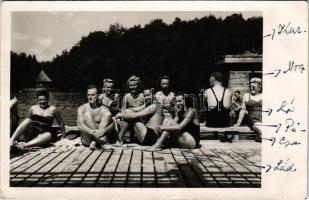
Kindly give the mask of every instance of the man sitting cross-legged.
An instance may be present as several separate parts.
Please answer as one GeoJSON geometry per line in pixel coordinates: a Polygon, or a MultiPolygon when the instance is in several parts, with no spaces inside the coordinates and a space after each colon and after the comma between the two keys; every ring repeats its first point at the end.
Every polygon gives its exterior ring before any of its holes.
{"type": "Polygon", "coordinates": [[[129,119],[133,120],[134,124],[132,124],[133,128],[139,143],[142,145],[149,146],[155,144],[156,140],[157,140],[159,135],[158,131],[158,127],[162,125],[164,117],[163,115],[163,111],[160,103],[153,103],[142,110],[137,112],[128,109],[121,112],[116,115],[116,118],[120,118],[128,120],[129,119]],[[134,120],[132,119],[143,119],[141,120],[134,120]]]}
{"type": "Polygon", "coordinates": [[[109,143],[114,143],[117,139],[117,133],[115,132],[114,125],[111,114],[107,107],[103,106],[102,102],[98,96],[99,88],[95,85],[89,85],[87,92],[88,103],[85,104],[79,107],[78,110],[77,125],[81,132],[81,139],[82,143],[86,146],[90,146],[91,149],[95,149],[97,144],[101,147],[108,142],[109,143]]]}
{"type": "Polygon", "coordinates": [[[160,137],[153,146],[146,150],[150,151],[154,151],[161,150],[161,148],[164,144],[167,147],[177,147],[190,149],[195,148],[199,146],[200,136],[200,126],[197,110],[196,110],[194,101],[195,101],[194,97],[188,97],[185,95],[180,93],[176,95],[176,105],[177,105],[175,118],[166,120],[162,126],[159,126],[158,130],[160,133],[160,137]]]}

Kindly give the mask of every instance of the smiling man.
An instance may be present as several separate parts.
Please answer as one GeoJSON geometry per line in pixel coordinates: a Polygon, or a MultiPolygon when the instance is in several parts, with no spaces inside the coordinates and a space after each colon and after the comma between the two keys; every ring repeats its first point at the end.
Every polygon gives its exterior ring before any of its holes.
{"type": "Polygon", "coordinates": [[[88,146],[92,149],[96,149],[96,146],[103,147],[104,144],[109,143],[114,143],[117,138],[116,132],[114,130],[114,124],[112,121],[112,117],[111,113],[108,108],[103,105],[102,102],[98,96],[99,90],[96,85],[89,85],[87,91],[88,103],[85,104],[79,107],[78,110],[77,125],[81,132],[81,140],[84,145],[88,146]]]}

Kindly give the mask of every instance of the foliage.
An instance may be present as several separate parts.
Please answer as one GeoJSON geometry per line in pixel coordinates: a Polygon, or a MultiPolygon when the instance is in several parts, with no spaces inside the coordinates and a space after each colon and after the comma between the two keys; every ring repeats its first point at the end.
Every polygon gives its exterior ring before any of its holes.
{"type": "Polygon", "coordinates": [[[118,24],[111,25],[108,31],[99,31],[91,32],[88,36],[84,37],[68,51],[63,51],[61,55],[57,55],[52,61],[38,63],[34,57],[23,54],[12,53],[12,82],[13,88],[26,87],[31,85],[41,66],[47,74],[53,81],[55,87],[63,90],[72,89],[84,89],[88,83],[96,83],[102,86],[102,80],[107,77],[114,79],[118,82],[120,88],[124,88],[125,83],[128,77],[133,74],[141,76],[143,81],[147,87],[152,87],[156,86],[156,81],[159,76],[165,74],[170,76],[174,84],[174,91],[181,90],[187,92],[200,88],[204,88],[208,86],[209,73],[211,72],[213,63],[224,54],[237,54],[247,51],[253,51],[261,53],[262,45],[262,18],[251,18],[244,20],[241,14],[234,14],[224,19],[218,19],[213,16],[207,16],[200,19],[195,19],[190,21],[186,21],[176,18],[172,24],[166,24],[160,19],[154,19],[143,27],[137,25],[127,29],[118,24]],[[26,74],[30,76],[24,76],[26,74]]]}

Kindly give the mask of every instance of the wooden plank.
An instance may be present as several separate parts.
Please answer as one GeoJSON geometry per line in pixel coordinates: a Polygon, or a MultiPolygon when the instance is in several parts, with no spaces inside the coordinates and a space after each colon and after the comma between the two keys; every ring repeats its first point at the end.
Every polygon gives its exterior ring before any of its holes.
{"type": "Polygon", "coordinates": [[[104,170],[100,176],[95,186],[98,187],[109,187],[111,183],[118,165],[120,159],[122,154],[122,150],[120,149],[114,150],[111,156],[104,169],[104,170]]]}
{"type": "Polygon", "coordinates": [[[255,174],[256,173],[261,173],[261,168],[250,162],[246,159],[244,158],[239,154],[229,149],[228,149],[224,151],[226,152],[225,153],[235,160],[236,161],[240,163],[245,167],[251,172],[255,174]]]}
{"type": "Polygon", "coordinates": [[[111,187],[125,187],[128,176],[129,166],[131,159],[132,153],[132,149],[124,149],[120,160],[118,165],[114,176],[111,185],[111,187]]]}
{"type": "Polygon", "coordinates": [[[205,179],[207,182],[206,187],[218,187],[222,186],[220,184],[216,179],[216,177],[212,174],[216,174],[220,172],[221,172],[213,162],[208,159],[199,149],[193,149],[191,150],[195,156],[203,166],[207,172],[205,179]]]}
{"type": "Polygon", "coordinates": [[[27,156],[31,153],[29,152],[19,152],[21,153],[13,154],[15,155],[10,154],[10,164],[11,164],[17,161],[18,160],[22,159],[22,158],[27,156]]]}
{"type": "Polygon", "coordinates": [[[253,185],[249,179],[245,176],[242,174],[246,174],[250,173],[250,171],[241,165],[229,156],[222,151],[223,150],[213,149],[215,150],[211,150],[223,160],[224,160],[227,165],[228,165],[236,171],[231,177],[231,179],[235,181],[236,184],[241,187],[253,187],[253,185]]]}
{"type": "MultiPolygon", "coordinates": [[[[76,172],[77,171],[92,152],[93,151],[88,148],[87,148],[77,157],[68,165],[63,170],[58,176],[61,179],[57,179],[57,177],[56,176],[58,186],[62,186],[66,187],[67,185],[67,183],[70,179],[76,172]],[[59,181],[60,180],[62,181],[59,181]]],[[[70,186],[69,184],[68,186],[70,186]]]]}
{"type": "Polygon", "coordinates": [[[126,187],[140,187],[141,185],[141,178],[142,178],[141,174],[141,170],[142,166],[141,167],[142,159],[142,151],[140,150],[133,150],[132,154],[132,158],[130,163],[128,176],[127,183],[126,187]]]}
{"type": "Polygon", "coordinates": [[[202,164],[199,161],[192,152],[188,149],[182,149],[181,151],[185,158],[192,168],[202,184],[203,184],[204,188],[205,187],[209,185],[208,179],[209,180],[213,183],[213,178],[209,178],[209,174],[202,164]]]}
{"type": "MultiPolygon", "coordinates": [[[[83,149],[79,149],[71,154],[71,155],[62,162],[57,165],[51,172],[50,174],[45,177],[44,178],[44,183],[49,187],[56,187],[63,186],[63,185],[67,179],[71,176],[74,169],[72,169],[72,166],[77,167],[75,166],[79,164],[77,162],[81,159],[85,158],[85,153],[87,156],[88,152],[85,150],[87,149],[81,148],[83,149]],[[76,163],[73,165],[74,161],[76,163]]],[[[40,186],[43,186],[41,183],[40,186]]]]}
{"type": "Polygon", "coordinates": [[[36,156],[32,159],[30,159],[26,162],[12,170],[11,169],[11,174],[13,178],[14,176],[14,175],[18,174],[24,171],[37,163],[46,157],[49,156],[50,153],[40,153],[40,154],[36,156]]]}
{"type": "Polygon", "coordinates": [[[248,126],[244,126],[234,127],[235,126],[221,128],[217,128],[211,127],[202,126],[201,125],[200,130],[201,133],[206,132],[234,132],[245,133],[249,133],[253,132],[248,126]]]}
{"type": "Polygon", "coordinates": [[[109,159],[112,152],[111,150],[103,150],[103,151],[92,167],[89,172],[85,177],[84,180],[80,183],[80,187],[91,187],[95,186],[96,182],[109,159]]]}
{"type": "Polygon", "coordinates": [[[92,166],[96,160],[100,155],[103,152],[100,150],[94,150],[96,151],[92,151],[91,155],[87,158],[68,180],[65,185],[67,187],[74,187],[78,186],[82,182],[84,178],[88,173],[90,170],[92,166]]]}
{"type": "Polygon", "coordinates": [[[18,185],[20,183],[24,185],[28,184],[30,184],[26,182],[32,182],[34,180],[29,177],[33,176],[35,177],[34,173],[44,166],[46,164],[52,160],[60,154],[52,153],[54,154],[49,154],[41,160],[30,167],[22,172],[18,174],[14,177],[11,178],[10,185],[11,186],[13,187],[18,185]]]}
{"type": "Polygon", "coordinates": [[[188,187],[201,187],[203,186],[200,180],[191,167],[185,158],[182,154],[182,152],[177,148],[172,148],[171,151],[177,164],[180,171],[181,172],[188,187]]]}
{"type": "Polygon", "coordinates": [[[170,178],[172,187],[186,187],[186,184],[182,175],[175,160],[174,159],[170,149],[166,149],[162,151],[165,160],[166,168],[167,170],[170,178]]]}
{"type": "Polygon", "coordinates": [[[10,165],[10,171],[13,171],[14,170],[25,163],[31,160],[32,159],[33,159],[38,156],[40,155],[35,153],[33,154],[29,154],[24,157],[21,158],[23,159],[20,159],[15,162],[11,164],[10,165]]]}
{"type": "Polygon", "coordinates": [[[237,153],[237,154],[245,159],[254,165],[258,167],[261,166],[261,156],[254,154],[256,153],[250,152],[244,152],[243,150],[239,149],[232,149],[233,152],[237,153]]]}
{"type": "Polygon", "coordinates": [[[71,164],[73,160],[81,154],[84,150],[84,148],[78,148],[80,149],[76,149],[73,153],[70,153],[66,158],[65,156],[63,160],[55,160],[55,166],[47,173],[42,177],[38,183],[34,184],[35,187],[42,187],[47,186],[51,187],[53,186],[57,186],[57,182],[59,178],[61,182],[61,178],[58,177],[58,176],[62,171],[64,168],[71,164]]]}
{"type": "Polygon", "coordinates": [[[234,170],[229,166],[220,158],[218,158],[216,154],[215,154],[209,150],[201,149],[201,150],[208,159],[208,160],[214,164],[214,167],[218,169],[219,170],[217,173],[213,173],[213,177],[215,177],[217,182],[219,182],[220,186],[227,187],[234,187],[238,185],[234,183],[236,182],[234,181],[230,178],[230,177],[228,173],[235,173],[235,170],[234,170]]]}
{"type": "Polygon", "coordinates": [[[41,168],[36,172],[31,175],[25,182],[23,182],[21,186],[24,187],[28,187],[32,186],[36,184],[48,173],[60,162],[64,159],[70,154],[74,151],[68,151],[70,152],[61,153],[51,161],[47,163],[41,168]]]}
{"type": "Polygon", "coordinates": [[[143,151],[142,155],[143,159],[142,166],[142,187],[156,187],[155,173],[154,168],[152,153],[152,152],[143,151]]]}
{"type": "Polygon", "coordinates": [[[160,187],[171,187],[171,181],[169,177],[162,153],[163,152],[153,152],[154,163],[155,171],[157,186],[160,187]]]}
{"type": "Polygon", "coordinates": [[[247,160],[243,158],[236,153],[230,150],[225,150],[224,154],[225,153],[249,171],[249,173],[243,173],[243,177],[244,176],[251,182],[254,187],[261,187],[261,179],[259,175],[261,174],[261,168],[257,167],[251,163],[247,160]]]}

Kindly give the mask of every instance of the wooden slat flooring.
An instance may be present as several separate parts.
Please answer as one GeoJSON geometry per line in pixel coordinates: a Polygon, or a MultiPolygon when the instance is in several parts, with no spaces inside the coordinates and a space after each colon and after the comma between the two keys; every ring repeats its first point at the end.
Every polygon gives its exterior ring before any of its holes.
{"type": "Polygon", "coordinates": [[[261,187],[261,145],[256,143],[251,144],[241,143],[238,147],[237,143],[230,144],[228,143],[223,144],[218,142],[218,146],[212,141],[208,146],[206,141],[202,144],[202,148],[193,150],[175,148],[154,152],[149,152],[145,151],[139,146],[128,148],[115,147],[114,149],[107,149],[91,150],[88,148],[80,146],[67,152],[59,153],[47,153],[43,151],[29,152],[19,154],[11,155],[10,164],[10,186],[13,187],[149,187],[191,187],[195,188],[204,187],[210,187],[214,188],[227,187],[233,188],[240,187],[261,187]]]}

